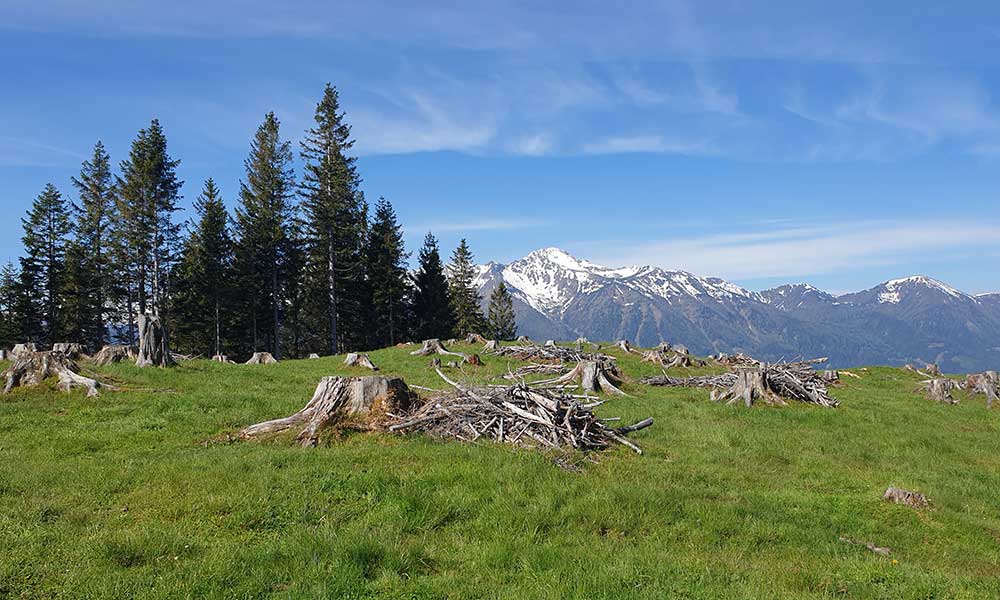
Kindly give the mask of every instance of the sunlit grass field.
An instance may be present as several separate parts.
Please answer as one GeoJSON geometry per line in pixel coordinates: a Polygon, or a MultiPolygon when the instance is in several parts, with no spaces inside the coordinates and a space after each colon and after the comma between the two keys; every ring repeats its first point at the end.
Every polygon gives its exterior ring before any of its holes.
{"type": "MultiPolygon", "coordinates": [[[[245,425],[293,413],[305,404],[322,375],[367,373],[342,366],[342,356],[250,367],[193,361],[165,371],[123,365],[97,370],[98,376],[128,389],[91,399],[50,389],[19,390],[0,398],[0,597],[27,598],[824,598],[1000,598],[1000,410],[987,411],[983,399],[964,396],[958,406],[937,404],[915,393],[918,376],[889,368],[858,369],[831,393],[842,402],[836,410],[804,405],[744,408],[710,403],[707,390],[646,388],[637,379],[659,369],[612,349],[630,382],[624,388],[633,398],[612,398],[599,412],[631,422],[652,415],[656,425],[631,436],[645,452],[640,456],[623,447],[575,458],[582,472],[562,470],[547,453],[485,443],[473,445],[383,434],[341,433],[318,448],[302,449],[282,440],[234,443],[227,438],[245,425]],[[889,484],[923,492],[932,507],[921,511],[880,500],[889,484]],[[891,548],[887,557],[840,538],[891,548]]],[[[369,353],[385,374],[402,375],[409,384],[444,388],[425,357],[409,356],[410,347],[369,353]]],[[[467,367],[457,379],[482,382],[505,371],[509,361],[486,355],[484,367],[467,367]]]]}

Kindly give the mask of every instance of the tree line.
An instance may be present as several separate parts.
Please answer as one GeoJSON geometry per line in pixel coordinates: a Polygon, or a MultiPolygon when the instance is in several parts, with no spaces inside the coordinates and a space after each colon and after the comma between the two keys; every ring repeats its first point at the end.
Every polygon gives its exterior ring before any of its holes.
{"type": "Polygon", "coordinates": [[[402,341],[481,334],[498,339],[513,339],[516,333],[512,298],[502,282],[491,295],[486,315],[474,282],[477,268],[464,238],[445,266],[436,238],[428,232],[419,251],[416,272],[410,273],[402,230],[391,202],[380,197],[372,212],[361,188],[351,133],[335,87],[328,84],[298,149],[303,171],[296,179],[292,143],[282,137],[280,119],[268,112],[252,138],[234,213],[230,213],[213,178],[206,180],[194,204],[194,217],[184,224],[176,220],[183,182],[176,175],[180,162],[169,154],[166,136],[157,119],[139,131],[115,173],[110,155],[100,141],[71,182],[76,198],[72,201],[51,183],[45,186],[23,218],[23,257],[0,268],[0,348],[23,342],[77,342],[94,351],[109,343],[135,344],[139,314],[157,314],[167,325],[173,349],[196,355],[242,355],[265,350],[277,357],[328,354],[390,346],[402,341]]]}

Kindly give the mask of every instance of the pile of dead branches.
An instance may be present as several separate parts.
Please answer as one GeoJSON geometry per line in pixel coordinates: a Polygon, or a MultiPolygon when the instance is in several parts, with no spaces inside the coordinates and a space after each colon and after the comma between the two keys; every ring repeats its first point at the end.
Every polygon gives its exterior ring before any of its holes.
{"type": "Polygon", "coordinates": [[[439,370],[439,375],[455,389],[453,393],[434,398],[412,413],[404,416],[396,416],[388,430],[399,433],[422,432],[436,437],[473,442],[483,439],[525,447],[558,449],[603,450],[615,443],[624,445],[641,454],[640,448],[625,438],[627,434],[652,425],[652,418],[619,429],[608,426],[609,421],[598,418],[591,410],[601,402],[586,404],[556,388],[532,388],[522,383],[509,386],[497,386],[485,388],[466,388],[448,379],[439,370]]]}
{"type": "Polygon", "coordinates": [[[736,374],[731,372],[715,375],[707,375],[688,377],[672,377],[666,374],[647,377],[641,380],[642,384],[653,386],[672,387],[689,387],[724,388],[731,387],[736,382],[736,374]]]}
{"type": "Polygon", "coordinates": [[[504,379],[512,381],[521,381],[525,376],[534,375],[560,375],[568,371],[567,367],[561,363],[534,363],[517,368],[512,371],[508,368],[508,370],[503,376],[504,379]]]}
{"type": "Polygon", "coordinates": [[[614,359],[609,356],[582,352],[576,349],[559,346],[521,345],[499,346],[493,353],[497,355],[525,361],[539,361],[578,362],[585,360],[614,359]]]}

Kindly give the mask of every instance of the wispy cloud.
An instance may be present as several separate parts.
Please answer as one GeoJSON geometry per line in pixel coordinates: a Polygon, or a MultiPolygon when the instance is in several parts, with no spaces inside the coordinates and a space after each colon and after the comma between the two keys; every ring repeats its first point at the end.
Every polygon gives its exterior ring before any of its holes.
{"type": "Polygon", "coordinates": [[[429,222],[414,224],[408,224],[403,227],[414,235],[430,231],[436,233],[452,233],[468,231],[488,231],[511,230],[546,226],[547,222],[535,219],[517,219],[484,217],[461,221],[453,221],[429,222]]]}
{"type": "Polygon", "coordinates": [[[24,138],[8,136],[0,136],[0,166],[13,167],[42,167],[65,166],[78,163],[86,157],[77,151],[52,144],[24,138]]]}
{"type": "Polygon", "coordinates": [[[1000,249],[1000,222],[928,219],[907,221],[861,221],[787,227],[735,234],[714,234],[674,239],[622,247],[617,252],[598,257],[603,264],[651,264],[733,279],[751,279],[775,277],[795,277],[834,273],[867,267],[905,264],[940,252],[994,252],[1000,249]]]}

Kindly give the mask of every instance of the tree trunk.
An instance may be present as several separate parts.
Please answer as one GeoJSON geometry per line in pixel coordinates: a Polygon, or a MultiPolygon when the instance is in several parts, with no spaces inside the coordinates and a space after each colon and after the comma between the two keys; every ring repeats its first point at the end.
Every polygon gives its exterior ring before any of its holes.
{"type": "Polygon", "coordinates": [[[273,354],[275,358],[280,358],[280,328],[279,321],[280,317],[278,284],[277,265],[273,265],[272,270],[272,300],[274,327],[273,354]]]}
{"type": "Polygon", "coordinates": [[[330,345],[329,352],[332,355],[337,354],[339,341],[338,338],[338,322],[337,307],[335,261],[335,252],[333,236],[333,227],[328,225],[327,232],[327,261],[328,281],[327,281],[330,318],[330,329],[329,333],[330,337],[329,341],[330,345]]]}
{"type": "Polygon", "coordinates": [[[356,428],[372,430],[385,428],[387,414],[401,414],[409,410],[411,395],[404,381],[400,378],[390,378],[378,376],[359,377],[326,377],[321,380],[311,400],[299,411],[291,416],[261,423],[243,429],[238,435],[244,439],[252,439],[262,435],[274,434],[301,427],[296,439],[302,446],[311,447],[317,444],[321,430],[336,424],[341,424],[356,428]]]}
{"type": "Polygon", "coordinates": [[[167,333],[159,316],[145,314],[139,316],[139,348],[135,366],[142,367],[157,366],[155,367],[166,367],[174,364],[169,348],[167,333]]]}

